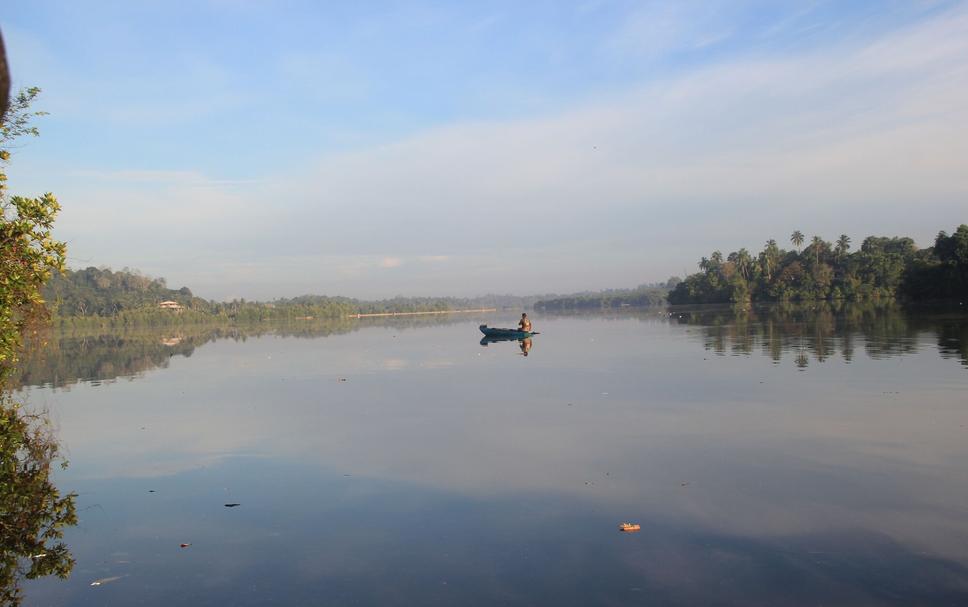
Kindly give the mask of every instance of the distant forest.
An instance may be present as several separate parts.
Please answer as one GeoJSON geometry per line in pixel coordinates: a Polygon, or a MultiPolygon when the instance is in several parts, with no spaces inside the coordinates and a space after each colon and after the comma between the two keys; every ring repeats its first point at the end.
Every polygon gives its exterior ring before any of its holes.
{"type": "Polygon", "coordinates": [[[700,260],[699,272],[689,276],[668,294],[670,304],[740,303],[753,301],[870,300],[893,299],[923,300],[968,298],[968,225],[963,224],[951,235],[939,233],[932,248],[918,249],[910,237],[867,237],[858,250],[851,252],[851,239],[843,234],[832,244],[815,235],[804,248],[805,236],[796,230],[789,239],[795,250],[784,250],[773,240],[769,240],[762,251],[755,255],[744,249],[723,256],[719,250],[700,260]]]}
{"type": "Polygon", "coordinates": [[[664,305],[669,290],[675,287],[682,280],[677,277],[670,277],[666,283],[657,283],[642,285],[633,289],[613,289],[596,292],[587,292],[570,295],[551,297],[537,301],[533,307],[537,311],[590,310],[612,309],[630,307],[644,307],[664,305]]]}
{"type": "Polygon", "coordinates": [[[209,300],[195,296],[188,287],[170,289],[164,278],[153,278],[127,268],[117,271],[106,268],[89,267],[55,274],[44,287],[43,296],[57,324],[73,326],[102,325],[156,325],[197,323],[221,320],[244,323],[277,320],[333,319],[359,313],[407,312],[452,310],[490,307],[501,309],[530,307],[543,296],[522,297],[509,295],[487,295],[475,298],[425,297],[398,297],[375,301],[338,297],[307,295],[264,302],[241,299],[225,302],[209,300]],[[164,301],[175,301],[182,309],[177,312],[160,308],[159,304],[164,301]]]}

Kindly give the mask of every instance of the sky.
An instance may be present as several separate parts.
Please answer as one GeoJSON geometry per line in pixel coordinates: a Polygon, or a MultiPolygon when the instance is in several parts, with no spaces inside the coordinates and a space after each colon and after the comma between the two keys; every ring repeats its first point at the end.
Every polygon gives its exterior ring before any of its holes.
{"type": "Polygon", "coordinates": [[[938,232],[968,222],[968,1],[751,1],[410,2],[102,1],[6,0],[0,21],[15,87],[40,86],[41,136],[16,147],[8,173],[13,194],[55,193],[63,206],[54,235],[68,242],[70,267],[131,267],[211,299],[268,299],[310,293],[375,298],[403,295],[529,294],[629,287],[695,271],[697,259],[715,250],[760,249],[769,237],[785,243],[794,230],[832,240],[846,232],[857,246],[868,235],[905,235],[928,247],[938,232]]]}

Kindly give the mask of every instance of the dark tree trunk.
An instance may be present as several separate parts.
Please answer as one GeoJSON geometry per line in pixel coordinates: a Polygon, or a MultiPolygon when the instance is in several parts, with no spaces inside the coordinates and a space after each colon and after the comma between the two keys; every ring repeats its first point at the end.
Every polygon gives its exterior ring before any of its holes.
{"type": "Polygon", "coordinates": [[[0,119],[1,121],[8,108],[9,98],[10,78],[2,36],[0,33],[0,119]]]}

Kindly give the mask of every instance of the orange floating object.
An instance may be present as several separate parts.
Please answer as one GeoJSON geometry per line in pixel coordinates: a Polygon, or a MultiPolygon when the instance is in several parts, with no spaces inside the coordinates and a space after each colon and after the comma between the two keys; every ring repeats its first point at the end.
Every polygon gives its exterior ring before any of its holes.
{"type": "Polygon", "coordinates": [[[619,530],[623,532],[636,532],[641,530],[641,526],[636,523],[624,522],[619,525],[619,530]]]}

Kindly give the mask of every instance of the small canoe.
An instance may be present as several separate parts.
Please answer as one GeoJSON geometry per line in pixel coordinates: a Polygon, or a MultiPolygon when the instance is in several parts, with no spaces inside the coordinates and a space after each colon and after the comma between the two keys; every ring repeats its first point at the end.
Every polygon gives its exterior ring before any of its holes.
{"type": "Polygon", "coordinates": [[[514,329],[502,328],[490,328],[486,325],[480,325],[479,329],[486,337],[514,339],[524,339],[536,334],[535,332],[522,331],[514,329]]]}

